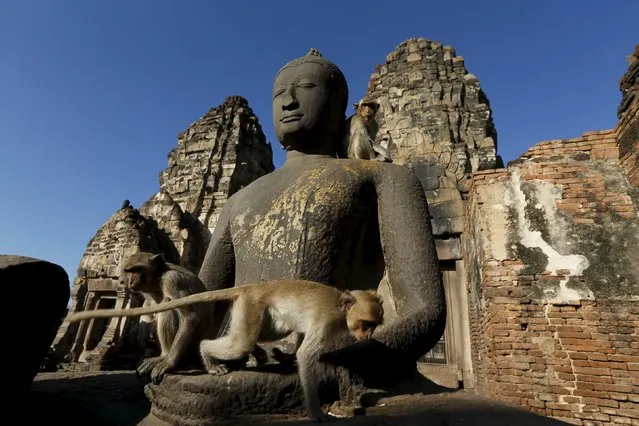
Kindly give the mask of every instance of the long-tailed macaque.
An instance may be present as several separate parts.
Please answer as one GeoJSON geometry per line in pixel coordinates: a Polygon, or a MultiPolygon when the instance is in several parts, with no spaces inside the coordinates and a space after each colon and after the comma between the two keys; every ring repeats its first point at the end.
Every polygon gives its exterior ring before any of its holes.
{"type": "MultiPolygon", "coordinates": [[[[204,306],[196,305],[181,307],[175,311],[161,312],[153,317],[151,325],[159,343],[161,352],[159,356],[144,358],[137,367],[138,375],[149,375],[153,382],[158,383],[165,374],[175,369],[182,361],[198,363],[198,342],[210,333],[211,311],[204,306]]],[[[166,262],[162,254],[154,254],[146,252],[136,252],[123,262],[121,279],[130,291],[144,295],[146,308],[152,307],[164,301],[169,301],[205,291],[205,287],[195,273],[181,266],[166,262]]],[[[91,315],[102,310],[80,312],[70,316],[73,321],[96,317],[91,315]]],[[[106,309],[105,311],[117,312],[117,310],[106,309]]]]}
{"type": "Polygon", "coordinates": [[[352,116],[347,119],[345,136],[343,142],[347,157],[353,159],[362,159],[371,160],[375,159],[379,161],[392,162],[387,151],[380,144],[375,142],[375,138],[379,128],[375,116],[379,108],[379,104],[368,97],[364,97],[358,103],[353,105],[355,112],[352,116]]]}
{"type": "Polygon", "coordinates": [[[206,369],[213,375],[225,374],[228,370],[218,368],[220,362],[241,360],[256,350],[258,342],[274,342],[294,333],[299,337],[295,353],[308,414],[315,421],[322,421],[327,418],[320,405],[318,376],[315,372],[321,351],[326,347],[326,343],[344,333],[350,333],[358,340],[369,340],[378,325],[382,324],[384,312],[381,299],[375,292],[367,290],[342,291],[320,283],[301,280],[278,280],[257,284],[248,284],[226,289],[203,292],[146,307],[119,310],[107,309],[76,313],[67,317],[70,322],[91,318],[101,318],[117,316],[136,316],[161,312],[204,302],[225,301],[234,301],[231,310],[228,334],[215,339],[205,339],[200,342],[200,354],[206,369]]]}

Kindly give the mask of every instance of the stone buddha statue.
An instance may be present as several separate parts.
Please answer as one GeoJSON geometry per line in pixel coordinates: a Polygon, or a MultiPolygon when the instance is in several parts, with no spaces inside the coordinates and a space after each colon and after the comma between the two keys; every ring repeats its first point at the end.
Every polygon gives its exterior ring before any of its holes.
{"type": "MultiPolygon", "coordinates": [[[[229,198],[221,212],[199,275],[208,289],[219,289],[237,285],[289,278],[312,280],[343,289],[376,289],[386,269],[391,299],[396,317],[377,330],[373,336],[379,347],[371,349],[371,343],[361,342],[348,347],[355,359],[365,352],[367,359],[383,363],[387,357],[414,365],[417,359],[431,349],[443,334],[446,314],[445,301],[426,198],[418,178],[408,169],[395,164],[337,157],[344,130],[348,93],[346,80],[338,67],[312,49],[307,55],[293,60],[282,67],[277,74],[272,93],[274,127],[278,139],[286,150],[286,160],[282,167],[258,179],[229,198]]],[[[383,369],[390,372],[388,363],[383,369]]]]}

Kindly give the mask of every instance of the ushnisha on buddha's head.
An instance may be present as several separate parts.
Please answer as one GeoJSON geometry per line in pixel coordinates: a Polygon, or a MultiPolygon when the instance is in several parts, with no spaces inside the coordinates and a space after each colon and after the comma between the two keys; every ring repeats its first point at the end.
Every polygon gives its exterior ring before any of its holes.
{"type": "Polygon", "coordinates": [[[312,154],[317,153],[334,155],[344,131],[345,116],[348,99],[348,88],[344,75],[336,65],[326,59],[315,49],[311,49],[305,56],[290,61],[279,70],[276,76],[273,88],[273,120],[275,132],[278,139],[286,150],[312,154]]]}

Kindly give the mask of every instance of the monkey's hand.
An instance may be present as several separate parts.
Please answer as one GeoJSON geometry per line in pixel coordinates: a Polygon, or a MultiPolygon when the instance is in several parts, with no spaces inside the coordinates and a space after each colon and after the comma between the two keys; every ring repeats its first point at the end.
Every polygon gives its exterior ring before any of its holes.
{"type": "Polygon", "coordinates": [[[252,353],[253,357],[255,360],[255,365],[258,367],[262,366],[268,362],[268,356],[266,352],[261,346],[257,345],[256,345],[252,353]]]}
{"type": "Polygon", "coordinates": [[[167,358],[162,356],[157,357],[149,358],[142,360],[137,369],[137,375],[143,376],[150,375],[151,380],[154,384],[158,384],[162,379],[164,375],[175,367],[174,363],[170,362],[167,358]]]}
{"type": "Polygon", "coordinates": [[[151,379],[154,384],[160,383],[165,374],[173,370],[175,366],[174,363],[170,362],[168,358],[164,358],[155,365],[151,372],[151,379]]]}

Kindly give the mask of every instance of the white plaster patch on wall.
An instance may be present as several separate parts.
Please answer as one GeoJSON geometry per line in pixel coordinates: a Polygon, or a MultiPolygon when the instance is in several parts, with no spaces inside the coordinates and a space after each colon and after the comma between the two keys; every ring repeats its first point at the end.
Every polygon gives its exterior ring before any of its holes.
{"type": "MultiPolygon", "coordinates": [[[[478,188],[478,198],[483,203],[483,207],[479,210],[477,220],[480,220],[480,230],[486,230],[494,229],[497,230],[508,230],[508,213],[503,203],[503,199],[502,194],[507,192],[508,188],[501,183],[497,183],[486,187],[482,186],[478,188]]],[[[483,242],[481,247],[485,253],[485,257],[497,260],[509,259],[507,232],[481,232],[483,242]]]]}
{"type": "MultiPolygon", "coordinates": [[[[525,194],[521,188],[521,178],[518,169],[511,169],[511,191],[507,194],[506,199],[516,210],[518,217],[518,232],[521,244],[529,248],[539,248],[548,257],[548,264],[545,269],[551,272],[551,275],[556,276],[559,270],[570,270],[570,276],[580,276],[590,265],[588,260],[585,256],[578,254],[562,255],[542,237],[541,231],[531,231],[531,225],[525,215],[525,209],[527,202],[525,194]]],[[[576,290],[567,287],[568,277],[559,281],[559,290],[550,289],[544,290],[548,302],[558,304],[586,299],[587,300],[594,300],[594,293],[589,289],[585,290],[576,290]]],[[[542,207],[549,222],[562,223],[555,220],[555,197],[552,191],[539,195],[541,206],[535,205],[535,208],[542,207]],[[551,207],[543,200],[552,200],[551,207]]],[[[567,228],[559,230],[555,227],[553,234],[564,234],[567,228]]]]}

